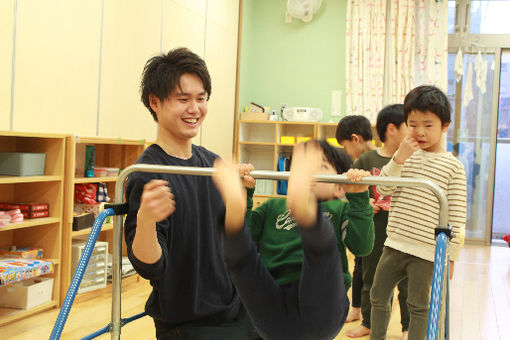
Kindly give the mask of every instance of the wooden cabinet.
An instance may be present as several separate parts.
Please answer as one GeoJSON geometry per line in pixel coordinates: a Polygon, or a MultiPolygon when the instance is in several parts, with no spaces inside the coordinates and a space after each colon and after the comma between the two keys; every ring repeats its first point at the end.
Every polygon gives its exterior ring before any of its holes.
{"type": "MultiPolygon", "coordinates": [[[[241,120],[238,122],[237,159],[239,163],[249,163],[253,164],[256,170],[264,170],[277,171],[277,163],[280,156],[290,156],[294,145],[299,142],[309,139],[322,139],[327,140],[333,145],[340,147],[336,141],[335,135],[337,123],[306,122],[273,121],[263,120],[241,120]]],[[[254,207],[256,207],[269,198],[279,196],[277,193],[277,182],[270,180],[258,180],[254,197],[254,207]]],[[[378,137],[374,126],[372,127],[374,138],[378,137]]],[[[374,139],[374,145],[380,146],[379,139],[374,139]]]]}
{"type": "MultiPolygon", "coordinates": [[[[62,301],[69,286],[73,273],[71,270],[72,258],[71,256],[73,239],[89,237],[90,228],[77,231],[72,230],[74,203],[74,190],[75,184],[82,183],[106,183],[111,203],[115,201],[115,188],[117,176],[103,177],[84,177],[82,163],[84,163],[85,148],[88,144],[95,146],[95,167],[103,167],[124,169],[135,162],[145,148],[146,144],[145,140],[113,138],[67,136],[67,146],[65,186],[65,194],[63,240],[62,271],[62,291],[61,295],[62,301]]],[[[108,247],[110,254],[113,248],[113,223],[104,223],[98,240],[109,242],[108,247]]]]}
{"type": "Polygon", "coordinates": [[[0,308],[0,325],[58,306],[60,301],[61,292],[60,279],[62,268],[62,233],[63,223],[62,218],[64,194],[64,171],[66,147],[66,135],[7,132],[0,132],[0,152],[18,152],[45,153],[44,176],[0,176],[0,201],[17,202],[42,202],[49,203],[49,217],[26,219],[22,222],[10,224],[0,228],[0,247],[15,245],[19,247],[31,247],[42,248],[44,259],[54,262],[54,272],[45,276],[52,277],[54,281],[51,301],[27,310],[19,310],[7,308],[0,308]]]}
{"type": "MultiPolygon", "coordinates": [[[[252,163],[257,170],[265,170],[276,171],[278,159],[282,155],[290,156],[293,146],[298,142],[309,139],[322,139],[335,138],[336,123],[292,122],[282,121],[244,120],[240,120],[238,128],[237,154],[237,158],[240,163],[252,163]]],[[[268,180],[258,180],[254,197],[254,206],[260,205],[265,199],[277,196],[276,181],[268,180]]]]}

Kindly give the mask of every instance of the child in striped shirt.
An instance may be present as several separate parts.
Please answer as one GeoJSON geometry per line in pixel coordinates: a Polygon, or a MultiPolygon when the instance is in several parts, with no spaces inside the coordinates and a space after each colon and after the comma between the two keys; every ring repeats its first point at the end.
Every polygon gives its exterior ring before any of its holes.
{"type": "MultiPolygon", "coordinates": [[[[432,279],[435,244],[435,229],[438,225],[439,211],[439,203],[435,195],[428,189],[411,187],[378,186],[377,190],[382,195],[392,195],[387,232],[388,236],[376,272],[370,296],[372,306],[371,319],[371,340],[385,339],[391,311],[390,302],[395,286],[406,277],[409,281],[407,303],[410,311],[409,339],[426,339],[430,291],[432,279]]],[[[442,134],[446,132],[451,121],[451,108],[447,98],[443,92],[434,86],[419,86],[408,93],[404,102],[404,114],[408,129],[408,135],[403,141],[392,159],[382,170],[381,176],[420,178],[431,180],[439,186],[447,197],[448,205],[448,223],[454,228],[449,250],[450,260],[457,260],[464,232],[466,211],[466,184],[464,166],[452,154],[445,151],[442,142],[442,134]]],[[[451,261],[451,276],[453,272],[453,262],[451,261]]]]}

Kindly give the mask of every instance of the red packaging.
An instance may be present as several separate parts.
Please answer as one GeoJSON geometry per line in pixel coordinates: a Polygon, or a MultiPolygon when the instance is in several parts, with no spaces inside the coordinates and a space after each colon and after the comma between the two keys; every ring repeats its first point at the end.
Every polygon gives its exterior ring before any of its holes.
{"type": "Polygon", "coordinates": [[[35,218],[47,217],[49,216],[49,212],[48,210],[38,211],[23,211],[22,209],[21,213],[22,213],[24,218],[30,219],[35,218]]]}
{"type": "Polygon", "coordinates": [[[0,210],[8,210],[19,209],[23,211],[30,211],[28,212],[37,211],[48,210],[49,208],[49,204],[47,203],[32,202],[26,203],[4,202],[0,202],[0,210]]]}

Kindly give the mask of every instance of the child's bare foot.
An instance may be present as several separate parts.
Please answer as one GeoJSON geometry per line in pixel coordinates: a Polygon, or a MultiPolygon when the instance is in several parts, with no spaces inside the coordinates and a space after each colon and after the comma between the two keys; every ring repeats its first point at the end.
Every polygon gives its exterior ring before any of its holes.
{"type": "Polygon", "coordinates": [[[359,307],[351,307],[345,322],[352,322],[360,319],[361,317],[361,308],[359,307]]]}
{"type": "Polygon", "coordinates": [[[371,334],[370,333],[370,329],[362,325],[360,325],[354,329],[347,332],[346,334],[348,337],[355,338],[356,338],[371,334]]]}
{"type": "Polygon", "coordinates": [[[402,335],[401,340],[408,340],[408,331],[404,331],[402,335]]]}

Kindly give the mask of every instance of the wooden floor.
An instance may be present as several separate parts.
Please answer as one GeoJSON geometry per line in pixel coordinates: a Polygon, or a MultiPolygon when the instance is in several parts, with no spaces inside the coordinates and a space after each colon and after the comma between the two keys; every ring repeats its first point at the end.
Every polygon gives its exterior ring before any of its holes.
{"type": "MultiPolygon", "coordinates": [[[[458,340],[510,340],[510,248],[474,246],[468,245],[463,248],[460,261],[456,263],[454,279],[451,283],[451,339],[458,340]]],[[[106,326],[110,320],[111,292],[104,289],[101,293],[87,293],[77,297],[69,316],[61,339],[78,339],[88,335],[106,326]]],[[[57,308],[26,319],[0,327],[0,338],[26,340],[48,338],[58,314],[57,308]]],[[[131,316],[143,311],[145,301],[150,291],[150,286],[145,280],[133,278],[123,285],[123,296],[122,303],[123,317],[131,316]]],[[[146,340],[156,338],[152,318],[144,317],[125,326],[122,330],[122,339],[146,340]]],[[[394,304],[387,340],[398,340],[401,336],[398,304],[394,304]]],[[[353,323],[346,324],[335,340],[351,339],[345,336],[346,331],[359,325],[358,321],[353,323]]],[[[110,334],[104,334],[97,339],[110,339],[110,334]]],[[[357,339],[368,340],[368,336],[357,339]]]]}

